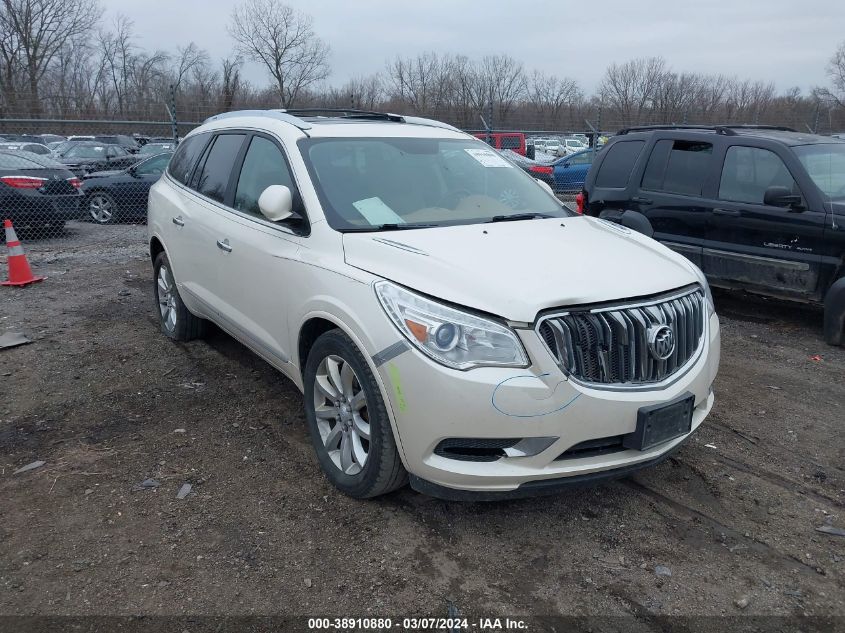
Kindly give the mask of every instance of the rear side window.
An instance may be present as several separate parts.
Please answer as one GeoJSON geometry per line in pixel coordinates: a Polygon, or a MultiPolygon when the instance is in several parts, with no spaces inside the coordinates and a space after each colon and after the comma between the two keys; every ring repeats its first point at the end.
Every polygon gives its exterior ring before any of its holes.
{"type": "Polygon", "coordinates": [[[800,193],[795,182],[787,168],[779,156],[770,150],[752,147],[732,146],[727,149],[721,177],[719,191],[719,199],[754,204],[763,204],[764,195],[767,188],[775,186],[785,187],[795,193],[800,193]]]}
{"type": "Polygon", "coordinates": [[[243,212],[262,217],[258,204],[258,199],[263,191],[271,185],[285,185],[292,191],[295,211],[298,206],[296,188],[287,163],[280,149],[270,140],[256,136],[252,140],[245,156],[238,182],[234,202],[234,208],[243,212]]]}
{"type": "Polygon", "coordinates": [[[207,154],[195,187],[198,192],[218,202],[224,202],[233,167],[245,137],[243,134],[222,134],[217,136],[207,154]]]}
{"type": "Polygon", "coordinates": [[[632,169],[644,146],[645,142],[641,140],[621,141],[614,144],[605,150],[605,155],[596,177],[595,186],[605,188],[626,188],[632,169]]]}
{"type": "Polygon", "coordinates": [[[501,149],[521,149],[521,138],[517,136],[502,136],[500,140],[500,145],[501,149]]]}
{"type": "Polygon", "coordinates": [[[169,165],[169,173],[172,178],[181,183],[187,185],[190,176],[203,150],[208,139],[208,134],[200,134],[188,138],[184,140],[179,144],[178,148],[169,165]]]}
{"type": "Polygon", "coordinates": [[[700,196],[708,171],[713,152],[712,144],[695,141],[675,140],[660,140],[655,144],[644,173],[642,183],[643,189],[688,195],[700,196]]]}

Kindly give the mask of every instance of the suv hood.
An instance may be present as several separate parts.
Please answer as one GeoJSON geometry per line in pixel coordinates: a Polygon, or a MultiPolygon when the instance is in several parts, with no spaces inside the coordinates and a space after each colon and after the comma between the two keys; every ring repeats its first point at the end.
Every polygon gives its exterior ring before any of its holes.
{"type": "Polygon", "coordinates": [[[684,258],[653,240],[620,226],[598,219],[578,216],[572,217],[367,233],[345,233],[343,237],[345,261],[350,265],[433,297],[519,322],[533,322],[538,312],[550,308],[617,300],[660,293],[697,282],[693,265],[684,258]]]}

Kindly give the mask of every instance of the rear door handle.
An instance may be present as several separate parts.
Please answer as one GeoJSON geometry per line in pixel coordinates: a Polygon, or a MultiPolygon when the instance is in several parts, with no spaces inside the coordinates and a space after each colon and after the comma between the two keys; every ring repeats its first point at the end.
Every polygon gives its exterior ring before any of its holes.
{"type": "Polygon", "coordinates": [[[726,209],[716,208],[712,210],[714,215],[726,216],[737,217],[740,215],[740,211],[732,209],[726,209]]]}
{"type": "Polygon", "coordinates": [[[229,243],[228,238],[223,240],[218,240],[216,243],[218,248],[228,253],[232,252],[232,247],[229,243]]]}
{"type": "Polygon", "coordinates": [[[632,201],[641,204],[649,205],[653,204],[653,200],[647,198],[636,196],[631,198],[632,201]]]}
{"type": "Polygon", "coordinates": [[[177,216],[172,218],[172,223],[177,226],[182,227],[186,224],[185,223],[181,216],[177,216]]]}

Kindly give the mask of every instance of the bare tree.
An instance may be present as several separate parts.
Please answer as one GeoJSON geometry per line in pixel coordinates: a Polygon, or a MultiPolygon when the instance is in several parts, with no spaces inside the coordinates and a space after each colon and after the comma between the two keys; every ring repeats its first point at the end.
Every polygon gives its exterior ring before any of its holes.
{"type": "Polygon", "coordinates": [[[529,104],[536,110],[539,119],[538,123],[545,129],[556,126],[560,126],[563,112],[579,102],[583,96],[578,84],[574,79],[562,78],[552,75],[547,75],[536,70],[531,77],[528,93],[529,104]]]}
{"type": "Polygon", "coordinates": [[[39,116],[42,108],[39,96],[39,83],[45,75],[50,65],[67,43],[89,33],[99,19],[100,9],[97,0],[0,0],[0,56],[10,59],[13,66],[18,66],[24,73],[29,112],[33,116],[39,116]]]}
{"type": "Polygon", "coordinates": [[[199,69],[201,74],[207,67],[210,59],[208,53],[204,50],[199,48],[194,42],[190,42],[187,47],[179,47],[177,50],[177,58],[178,62],[173,74],[173,84],[176,89],[180,87],[185,77],[199,69]]]}
{"type": "Polygon", "coordinates": [[[222,80],[220,106],[222,111],[228,111],[232,110],[234,102],[241,88],[241,80],[240,71],[243,61],[239,56],[232,58],[226,58],[222,60],[222,80]]]}
{"type": "Polygon", "coordinates": [[[817,98],[833,104],[841,108],[845,108],[845,41],[843,41],[830,59],[827,68],[827,73],[831,81],[832,89],[822,87],[818,88],[814,91],[817,98]]]}
{"type": "Polygon", "coordinates": [[[275,81],[282,107],[288,107],[295,102],[302,91],[328,76],[329,72],[328,61],[329,47],[314,34],[312,17],[297,11],[277,0],[247,0],[233,11],[229,31],[236,43],[238,50],[245,56],[260,62],[265,66],[275,81]]]}
{"type": "Polygon", "coordinates": [[[659,57],[633,59],[623,64],[613,63],[606,71],[600,92],[603,99],[618,111],[622,125],[645,123],[644,118],[652,108],[661,84],[664,80],[667,72],[665,60],[659,57]]]}

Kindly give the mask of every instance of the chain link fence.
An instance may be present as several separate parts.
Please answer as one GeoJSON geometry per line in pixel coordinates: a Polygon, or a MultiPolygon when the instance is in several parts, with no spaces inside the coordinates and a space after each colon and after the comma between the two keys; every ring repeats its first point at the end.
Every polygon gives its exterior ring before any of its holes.
{"type": "MultiPolygon", "coordinates": [[[[10,219],[35,268],[75,252],[92,261],[118,258],[128,249],[143,248],[148,192],[166,168],[180,138],[199,125],[203,117],[216,113],[212,105],[193,104],[188,113],[198,118],[190,122],[129,120],[98,120],[30,118],[0,118],[0,220],[10,219]]],[[[534,178],[546,183],[562,201],[571,202],[583,186],[588,170],[608,139],[621,128],[630,125],[630,117],[610,116],[600,106],[567,114],[564,126],[548,129],[546,117],[534,112],[512,113],[505,118],[491,108],[477,113],[478,127],[460,127],[501,152],[534,178]],[[515,124],[504,128],[493,124],[494,115],[515,124]]],[[[795,111],[794,120],[784,122],[801,131],[813,131],[814,125],[827,134],[835,128],[833,120],[825,130],[812,111],[795,111]]],[[[412,112],[453,123],[470,118],[448,111],[412,112]]],[[[641,116],[636,123],[654,123],[648,116],[641,116]]],[[[0,257],[0,275],[6,276],[4,261],[0,257]]],[[[175,105],[166,112],[175,113],[175,105]]]]}

